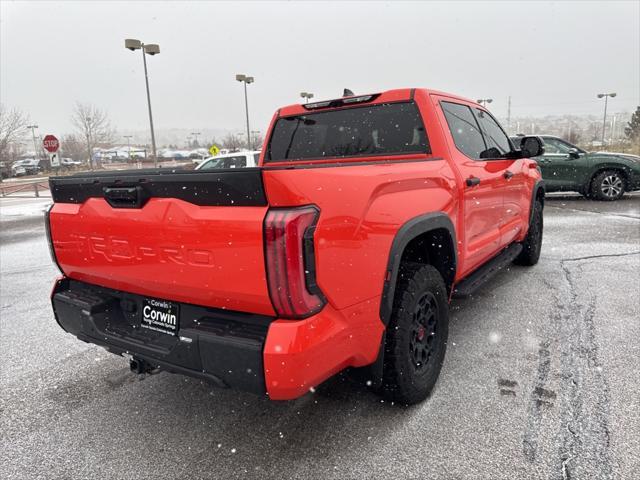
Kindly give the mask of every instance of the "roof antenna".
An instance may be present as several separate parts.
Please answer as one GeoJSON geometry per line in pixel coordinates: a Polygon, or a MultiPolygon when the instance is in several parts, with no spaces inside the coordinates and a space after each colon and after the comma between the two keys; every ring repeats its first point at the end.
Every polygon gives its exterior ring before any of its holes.
{"type": "Polygon", "coordinates": [[[346,88],[343,91],[343,97],[354,96],[354,94],[350,89],[346,88]]]}

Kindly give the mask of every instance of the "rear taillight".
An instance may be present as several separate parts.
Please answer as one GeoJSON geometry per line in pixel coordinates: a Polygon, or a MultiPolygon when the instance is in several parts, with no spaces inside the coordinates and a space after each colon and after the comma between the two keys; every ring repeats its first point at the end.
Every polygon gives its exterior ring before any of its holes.
{"type": "Polygon", "coordinates": [[[321,310],[326,301],[316,282],[315,267],[314,236],[315,226],[320,212],[314,205],[296,208],[278,208],[269,210],[265,220],[265,247],[269,292],[275,310],[280,317],[298,319],[310,316],[321,310]]]}
{"type": "Polygon", "coordinates": [[[56,256],[52,238],[51,234],[50,221],[50,212],[55,204],[51,203],[46,209],[44,213],[45,227],[45,231],[50,253],[51,259],[61,273],[63,273],[56,256]]]}

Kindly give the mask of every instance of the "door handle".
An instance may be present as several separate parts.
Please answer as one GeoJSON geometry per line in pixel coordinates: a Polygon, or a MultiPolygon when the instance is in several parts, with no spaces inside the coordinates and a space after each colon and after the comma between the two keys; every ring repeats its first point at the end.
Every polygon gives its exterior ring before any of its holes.
{"type": "Polygon", "coordinates": [[[504,178],[508,180],[512,178],[514,175],[514,173],[510,171],[506,170],[504,174],[504,178]]]}
{"type": "Polygon", "coordinates": [[[480,178],[474,177],[470,177],[466,179],[466,185],[470,187],[480,184],[480,178]]]}

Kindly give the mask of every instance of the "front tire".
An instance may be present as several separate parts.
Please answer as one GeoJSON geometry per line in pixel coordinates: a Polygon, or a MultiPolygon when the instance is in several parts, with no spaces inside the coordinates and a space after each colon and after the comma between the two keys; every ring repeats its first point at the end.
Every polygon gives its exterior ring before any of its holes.
{"type": "Polygon", "coordinates": [[[603,201],[612,201],[620,199],[625,194],[625,180],[619,172],[614,170],[606,170],[596,175],[591,182],[591,188],[592,198],[603,201]]]}
{"type": "Polygon", "coordinates": [[[518,265],[531,266],[537,264],[540,256],[542,243],[543,231],[543,206],[540,200],[536,199],[533,206],[533,212],[529,229],[527,235],[522,243],[523,248],[520,254],[515,258],[514,263],[518,265]]]}
{"type": "Polygon", "coordinates": [[[437,269],[430,265],[410,263],[401,265],[398,284],[395,294],[394,305],[390,323],[387,328],[384,359],[382,393],[389,400],[408,405],[420,402],[427,398],[435,385],[440,373],[445,354],[448,335],[449,310],[447,292],[443,279],[437,269]]]}

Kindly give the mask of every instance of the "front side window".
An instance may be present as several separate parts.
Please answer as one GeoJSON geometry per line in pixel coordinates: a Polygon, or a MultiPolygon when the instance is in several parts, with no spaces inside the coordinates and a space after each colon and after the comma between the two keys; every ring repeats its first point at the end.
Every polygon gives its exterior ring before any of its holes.
{"type": "Polygon", "coordinates": [[[481,158],[503,158],[503,156],[511,151],[511,145],[507,136],[499,125],[491,115],[484,111],[476,108],[475,112],[480,126],[484,134],[487,147],[486,151],[481,153],[481,158]]]}
{"type": "Polygon", "coordinates": [[[558,139],[548,138],[543,138],[545,149],[545,153],[550,154],[568,154],[570,150],[574,147],[558,139]]]}
{"type": "Polygon", "coordinates": [[[413,102],[371,105],[279,118],[276,123],[265,156],[265,162],[302,160],[331,158],[420,153],[430,153],[426,132],[419,111],[413,102]]]}
{"type": "Polygon", "coordinates": [[[458,149],[467,156],[473,159],[483,159],[482,154],[487,148],[484,139],[477,122],[471,110],[468,106],[450,102],[441,102],[442,107],[451,133],[455,144],[458,149]]]}

